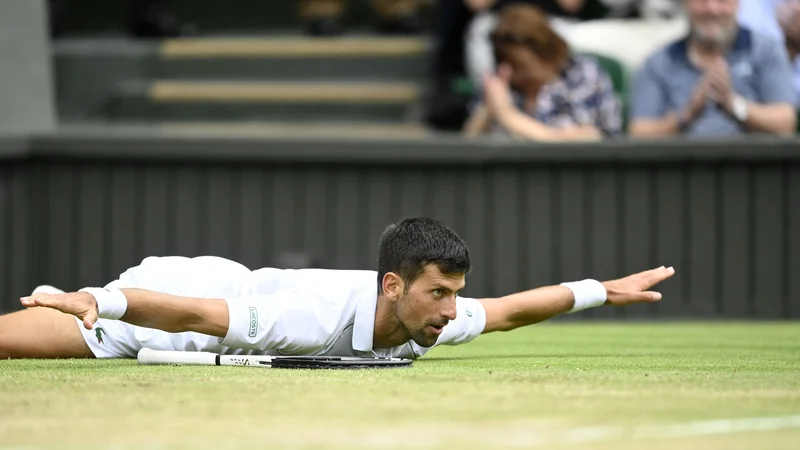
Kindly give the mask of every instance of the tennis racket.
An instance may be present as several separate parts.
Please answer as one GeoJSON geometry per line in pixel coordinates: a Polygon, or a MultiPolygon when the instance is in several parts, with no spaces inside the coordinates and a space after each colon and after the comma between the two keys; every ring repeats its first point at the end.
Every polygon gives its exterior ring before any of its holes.
{"type": "Polygon", "coordinates": [[[354,369],[407,367],[412,365],[412,359],[377,357],[373,358],[353,357],[313,356],[278,356],[256,355],[224,355],[207,352],[189,352],[156,350],[144,348],[138,352],[137,361],[142,365],[193,365],[216,366],[237,366],[271,368],[314,369],[354,369]]]}

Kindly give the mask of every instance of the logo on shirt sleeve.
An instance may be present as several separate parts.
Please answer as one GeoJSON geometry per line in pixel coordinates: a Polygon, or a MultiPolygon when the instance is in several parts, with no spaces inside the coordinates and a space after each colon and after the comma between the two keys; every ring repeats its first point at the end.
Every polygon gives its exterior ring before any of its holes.
{"type": "Polygon", "coordinates": [[[249,307],[250,317],[249,337],[254,338],[256,337],[258,324],[258,316],[257,311],[255,307],[249,307]]]}
{"type": "Polygon", "coordinates": [[[468,307],[467,307],[465,312],[466,312],[467,317],[472,317],[472,312],[470,308],[468,307]]]}

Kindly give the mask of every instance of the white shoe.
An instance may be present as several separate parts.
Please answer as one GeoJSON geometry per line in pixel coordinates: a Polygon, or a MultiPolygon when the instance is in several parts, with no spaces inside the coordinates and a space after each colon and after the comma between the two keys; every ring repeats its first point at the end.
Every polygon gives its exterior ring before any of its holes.
{"type": "Polygon", "coordinates": [[[35,288],[31,295],[38,294],[36,293],[56,294],[60,294],[65,293],[64,291],[52,286],[48,285],[40,285],[35,288]]]}

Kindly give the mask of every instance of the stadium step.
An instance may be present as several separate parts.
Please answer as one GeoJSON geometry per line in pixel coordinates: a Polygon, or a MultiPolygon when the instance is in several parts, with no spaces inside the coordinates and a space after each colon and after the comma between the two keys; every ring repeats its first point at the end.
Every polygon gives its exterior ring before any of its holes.
{"type": "Polygon", "coordinates": [[[79,39],[56,42],[54,49],[59,112],[61,120],[82,120],[140,118],[154,112],[157,118],[274,118],[292,120],[304,114],[311,114],[310,120],[348,117],[393,120],[405,117],[407,106],[398,101],[390,102],[385,99],[402,83],[406,101],[415,96],[413,86],[425,82],[428,40],[415,38],[368,38],[311,39],[300,37],[273,36],[254,38],[216,38],[168,40],[163,42],[133,42],[116,39],[79,39]],[[262,94],[267,90],[282,92],[287,85],[274,88],[280,82],[290,83],[287,93],[309,90],[304,95],[349,91],[335,106],[331,100],[322,102],[315,108],[310,108],[308,99],[300,106],[296,99],[289,102],[267,101],[262,94]],[[193,97],[208,87],[205,101],[191,101],[187,98],[176,101],[169,96],[151,97],[151,91],[164,92],[159,86],[173,86],[166,90],[172,93],[194,91],[193,97]],[[357,104],[353,101],[352,85],[379,86],[377,99],[357,104]],[[252,92],[261,102],[230,101],[231,96],[250,98],[252,92]]]}
{"type": "Polygon", "coordinates": [[[424,127],[417,124],[360,122],[260,122],[254,121],[232,123],[228,122],[206,121],[197,121],[193,122],[161,122],[154,125],[154,130],[167,135],[178,136],[240,139],[266,137],[294,137],[327,139],[332,138],[402,139],[426,137],[432,133],[424,127]]]}
{"type": "Polygon", "coordinates": [[[106,111],[112,120],[263,120],[318,121],[332,120],[345,121],[398,122],[410,117],[420,95],[420,89],[415,83],[359,82],[329,82],[219,81],[156,80],[151,82],[145,81],[127,82],[120,85],[106,111]]]}
{"type": "Polygon", "coordinates": [[[329,39],[285,38],[226,38],[222,39],[187,39],[166,41],[156,49],[158,54],[152,75],[160,79],[221,79],[317,80],[322,81],[353,80],[424,81],[426,72],[428,40],[416,38],[351,38],[329,39]]]}

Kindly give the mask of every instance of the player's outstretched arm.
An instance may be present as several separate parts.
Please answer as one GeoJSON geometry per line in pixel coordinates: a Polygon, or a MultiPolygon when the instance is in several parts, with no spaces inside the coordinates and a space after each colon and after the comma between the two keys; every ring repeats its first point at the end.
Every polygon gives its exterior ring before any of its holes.
{"type": "Polygon", "coordinates": [[[52,294],[41,293],[20,299],[24,307],[48,307],[77,317],[83,320],[85,328],[91,329],[101,313],[107,318],[118,319],[136,325],[175,333],[191,331],[225,338],[229,325],[229,309],[224,299],[202,299],[178,296],[140,289],[127,288],[119,290],[125,297],[114,299],[114,293],[109,291],[92,293],[83,291],[74,293],[52,294]],[[105,296],[101,301],[106,304],[99,309],[95,295],[105,296]]]}
{"type": "Polygon", "coordinates": [[[139,289],[108,289],[91,288],[79,292],[50,295],[42,293],[20,299],[25,307],[47,307],[81,318],[86,329],[92,329],[98,318],[124,321],[131,324],[173,333],[195,332],[220,338],[220,344],[233,348],[261,350],[274,349],[287,353],[302,351],[317,351],[325,344],[332,330],[337,326],[339,315],[330,309],[329,302],[314,294],[293,289],[287,289],[267,295],[259,295],[237,298],[215,299],[185,297],[139,289]]]}
{"type": "Polygon", "coordinates": [[[486,311],[486,325],[483,332],[506,331],[544,321],[560,314],[601,305],[621,306],[636,303],[658,302],[662,297],[661,293],[650,291],[651,288],[674,275],[675,271],[672,267],[662,267],[631,275],[620,279],[602,282],[588,281],[571,284],[572,288],[562,285],[544,287],[496,298],[480,299],[486,311]]]}

